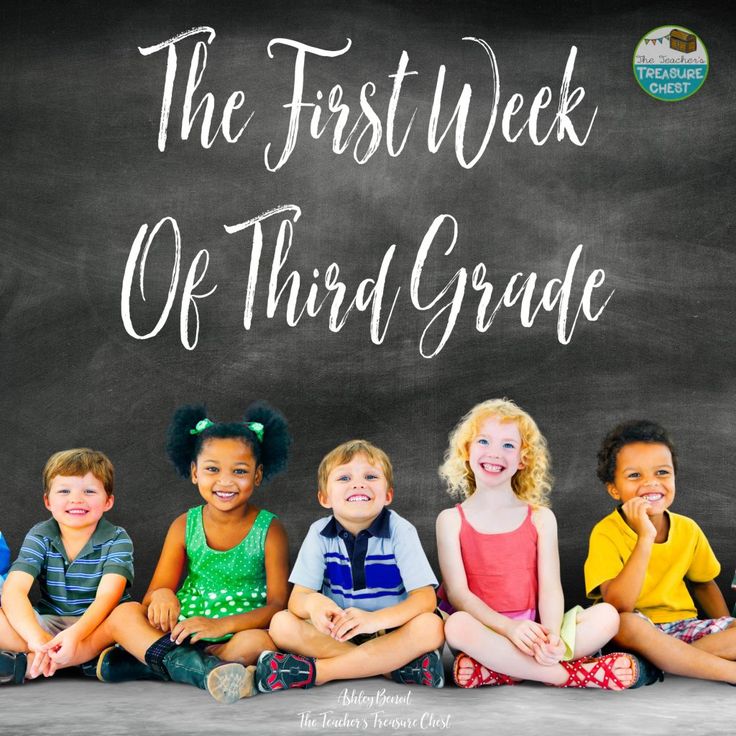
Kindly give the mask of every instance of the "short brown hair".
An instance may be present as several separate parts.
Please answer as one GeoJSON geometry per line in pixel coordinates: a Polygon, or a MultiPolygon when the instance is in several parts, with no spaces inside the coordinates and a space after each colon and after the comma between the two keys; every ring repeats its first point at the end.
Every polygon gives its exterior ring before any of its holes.
{"type": "Polygon", "coordinates": [[[318,491],[325,491],[330,472],[336,467],[351,461],[354,456],[361,454],[365,455],[371,464],[380,466],[384,473],[389,488],[393,488],[393,468],[390,460],[385,452],[366,440],[356,439],[341,444],[328,453],[322,460],[318,469],[318,491]]]}
{"type": "Polygon", "coordinates": [[[103,485],[108,496],[113,495],[114,481],[114,468],[110,460],[104,453],[87,448],[76,448],[55,453],[47,461],[43,471],[43,477],[44,495],[48,495],[51,483],[54,477],[58,475],[82,477],[91,472],[103,485]]]}

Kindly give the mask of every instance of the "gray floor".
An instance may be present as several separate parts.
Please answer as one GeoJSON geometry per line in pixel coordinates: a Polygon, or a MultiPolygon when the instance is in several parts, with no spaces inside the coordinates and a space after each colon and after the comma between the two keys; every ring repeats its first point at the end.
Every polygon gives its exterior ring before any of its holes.
{"type": "Polygon", "coordinates": [[[136,682],[111,685],[68,675],[13,687],[3,687],[0,693],[0,734],[57,736],[144,734],[187,736],[191,734],[238,734],[361,733],[404,734],[427,733],[470,734],[477,732],[499,736],[590,734],[594,736],[632,734],[672,736],[730,734],[736,730],[736,689],[727,685],[673,677],[649,687],[621,693],[586,690],[558,690],[534,684],[464,691],[452,686],[439,690],[402,686],[380,679],[335,683],[311,690],[262,695],[227,706],[218,705],[203,691],[171,683],[136,682]],[[350,704],[343,702],[346,693],[376,701],[350,704]],[[377,703],[381,694],[401,701],[377,703]]]}

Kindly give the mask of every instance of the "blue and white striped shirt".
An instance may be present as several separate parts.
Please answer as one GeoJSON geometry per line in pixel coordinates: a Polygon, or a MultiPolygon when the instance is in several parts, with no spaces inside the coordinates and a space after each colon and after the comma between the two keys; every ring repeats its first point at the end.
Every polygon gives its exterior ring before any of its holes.
{"type": "Polygon", "coordinates": [[[354,607],[369,611],[375,611],[395,605],[406,599],[409,592],[419,588],[438,585],[414,526],[396,513],[385,507],[369,527],[355,536],[343,528],[334,517],[323,518],[312,524],[303,543],[289,579],[292,583],[321,592],[342,608],[354,607]]]}

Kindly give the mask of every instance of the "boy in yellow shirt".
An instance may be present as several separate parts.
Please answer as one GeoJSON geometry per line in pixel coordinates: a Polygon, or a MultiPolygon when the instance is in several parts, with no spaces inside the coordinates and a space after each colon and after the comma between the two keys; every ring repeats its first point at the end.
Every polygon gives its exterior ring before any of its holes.
{"type": "Polygon", "coordinates": [[[619,506],[595,526],[591,534],[585,570],[587,596],[613,604],[620,613],[620,630],[614,640],[618,645],[643,655],[664,671],[678,675],[736,683],[736,620],[730,616],[723,596],[714,579],[720,573],[720,566],[703,532],[693,520],[669,511],[675,496],[676,451],[667,433],[660,425],[646,421],[631,421],[618,426],[607,435],[598,454],[598,476],[619,506]],[[695,604],[686,586],[687,579],[701,608],[709,618],[699,620],[695,604]]]}

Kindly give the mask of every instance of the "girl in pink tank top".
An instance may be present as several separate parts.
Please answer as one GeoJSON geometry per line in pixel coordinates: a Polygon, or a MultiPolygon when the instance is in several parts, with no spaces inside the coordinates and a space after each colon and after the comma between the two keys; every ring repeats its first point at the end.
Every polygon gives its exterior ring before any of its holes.
{"type": "Polygon", "coordinates": [[[492,399],[473,407],[451,434],[446,459],[440,470],[451,494],[464,500],[455,507],[441,512],[437,520],[438,553],[443,580],[439,593],[441,609],[450,614],[444,626],[447,643],[458,652],[452,672],[457,686],[469,688],[485,685],[515,684],[524,678],[562,687],[588,687],[622,690],[635,685],[639,674],[637,657],[626,653],[615,653],[595,658],[588,657],[616,635],[620,619],[616,610],[605,602],[583,610],[579,605],[565,614],[560,576],[556,518],[547,505],[551,482],[546,441],[532,418],[510,400],[492,399]]]}

